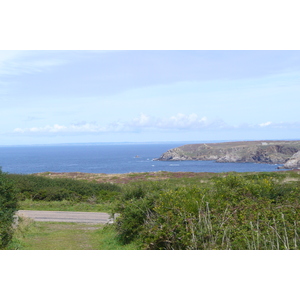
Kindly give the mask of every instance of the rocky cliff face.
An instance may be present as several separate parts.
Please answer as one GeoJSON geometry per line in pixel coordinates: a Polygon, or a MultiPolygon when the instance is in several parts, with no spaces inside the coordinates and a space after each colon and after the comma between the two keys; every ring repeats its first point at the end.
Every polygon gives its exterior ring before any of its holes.
{"type": "Polygon", "coordinates": [[[294,154],[291,158],[286,161],[283,167],[287,169],[289,169],[300,168],[300,151],[298,151],[298,152],[294,154]]]}
{"type": "Polygon", "coordinates": [[[174,161],[179,160],[214,160],[217,162],[249,162],[258,163],[281,164],[286,163],[286,168],[291,168],[288,166],[300,166],[300,141],[253,141],[249,142],[214,143],[208,144],[196,144],[186,145],[166,151],[158,160],[170,160],[174,161]],[[298,157],[296,154],[299,152],[298,157]]]}

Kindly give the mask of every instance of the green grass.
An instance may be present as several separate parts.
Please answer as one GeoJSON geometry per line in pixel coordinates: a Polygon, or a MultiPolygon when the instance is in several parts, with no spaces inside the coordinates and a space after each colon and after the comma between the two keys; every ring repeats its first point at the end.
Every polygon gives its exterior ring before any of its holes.
{"type": "Polygon", "coordinates": [[[24,249],[31,250],[94,250],[97,246],[97,241],[94,237],[92,233],[95,230],[99,229],[101,225],[91,225],[71,223],[43,222],[35,222],[32,226],[30,231],[26,236],[23,241],[24,245],[24,249]]]}
{"type": "Polygon", "coordinates": [[[140,246],[138,242],[132,242],[128,244],[125,245],[119,242],[117,238],[117,233],[114,226],[112,225],[106,225],[101,229],[95,232],[95,235],[97,235],[97,237],[99,244],[98,243],[99,250],[140,250],[141,248],[141,244],[140,246]]]}
{"type": "Polygon", "coordinates": [[[71,201],[66,200],[58,201],[35,201],[27,199],[19,202],[19,209],[22,210],[35,210],[58,211],[73,211],[96,212],[105,212],[109,213],[110,211],[110,203],[103,203],[99,204],[95,203],[79,202],[78,203],[71,201]]]}
{"type": "Polygon", "coordinates": [[[134,250],[140,248],[137,243],[132,243],[127,245],[123,245],[118,242],[116,238],[116,232],[113,225],[91,224],[75,223],[53,222],[35,222],[28,218],[20,218],[20,221],[15,233],[13,240],[7,249],[12,250],[134,250]]]}

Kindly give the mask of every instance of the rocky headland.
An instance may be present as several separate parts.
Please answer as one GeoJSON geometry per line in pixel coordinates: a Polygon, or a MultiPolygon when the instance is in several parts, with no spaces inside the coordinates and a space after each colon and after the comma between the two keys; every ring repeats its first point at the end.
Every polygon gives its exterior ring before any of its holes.
{"type": "Polygon", "coordinates": [[[300,168],[300,141],[245,141],[243,142],[208,143],[198,144],[188,144],[177,148],[171,149],[164,153],[156,160],[165,161],[201,160],[213,160],[217,162],[243,162],[258,163],[279,164],[283,164],[282,168],[291,169],[296,168],[300,168]]]}

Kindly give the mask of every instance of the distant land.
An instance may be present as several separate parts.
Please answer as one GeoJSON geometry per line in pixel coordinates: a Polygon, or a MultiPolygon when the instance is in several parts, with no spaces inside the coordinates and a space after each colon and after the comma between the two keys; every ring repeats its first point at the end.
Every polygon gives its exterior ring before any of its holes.
{"type": "Polygon", "coordinates": [[[175,148],[171,149],[164,153],[158,158],[155,160],[166,161],[200,160],[206,161],[211,160],[218,162],[236,162],[240,163],[245,162],[254,163],[283,164],[282,168],[289,169],[300,168],[300,140],[278,141],[262,140],[264,141],[250,141],[232,142],[212,143],[188,144],[175,148]]]}

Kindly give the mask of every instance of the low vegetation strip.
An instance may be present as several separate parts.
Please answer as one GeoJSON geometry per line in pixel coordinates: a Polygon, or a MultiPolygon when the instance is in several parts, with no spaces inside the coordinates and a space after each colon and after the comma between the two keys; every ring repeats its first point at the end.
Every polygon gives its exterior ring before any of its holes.
{"type": "Polygon", "coordinates": [[[16,206],[16,199],[21,210],[34,210],[36,205],[41,210],[61,210],[78,211],[81,206],[81,211],[100,211],[101,206],[109,214],[115,213],[120,214],[115,223],[107,225],[98,236],[99,240],[105,240],[110,250],[116,247],[123,249],[186,249],[300,249],[300,231],[299,227],[300,217],[300,175],[299,170],[281,172],[259,173],[174,173],[163,172],[151,173],[142,173],[113,175],[115,182],[97,182],[96,178],[108,178],[107,174],[95,174],[78,176],[78,178],[60,178],[46,173],[38,175],[27,175],[3,174],[3,180],[9,182],[14,186],[13,200],[16,206]],[[106,232],[111,240],[107,243],[107,239],[100,237],[106,232]]]}
{"type": "Polygon", "coordinates": [[[119,174],[107,174],[101,173],[97,174],[93,173],[71,172],[50,172],[38,173],[34,175],[53,179],[54,178],[58,179],[63,178],[81,180],[100,183],[121,184],[128,184],[139,181],[157,181],[174,179],[185,178],[191,178],[200,179],[202,178],[206,179],[217,174],[213,173],[205,172],[196,172],[198,173],[190,172],[175,172],[160,171],[156,172],[131,173],[119,174]]]}
{"type": "Polygon", "coordinates": [[[48,176],[27,175],[13,174],[6,174],[6,177],[13,183],[17,191],[16,197],[22,210],[50,210],[83,211],[108,212],[111,203],[121,192],[121,187],[115,184],[109,183],[101,183],[85,180],[77,180],[69,178],[56,178],[48,176]]]}

